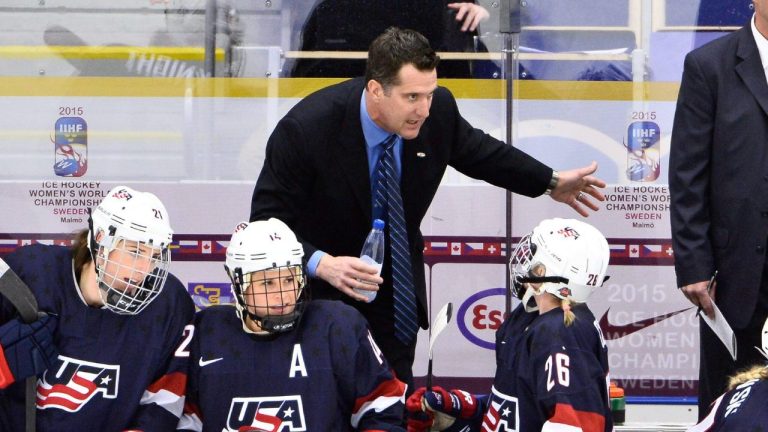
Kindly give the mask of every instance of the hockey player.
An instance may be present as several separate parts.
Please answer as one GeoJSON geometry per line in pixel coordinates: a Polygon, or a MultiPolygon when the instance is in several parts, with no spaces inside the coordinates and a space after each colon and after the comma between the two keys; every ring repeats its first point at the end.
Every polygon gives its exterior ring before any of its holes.
{"type": "MultiPolygon", "coordinates": [[[[18,249],[5,258],[10,267],[32,289],[41,310],[57,317],[59,321],[53,330],[53,340],[59,355],[37,381],[36,426],[38,432],[101,431],[172,431],[182,412],[188,354],[182,348],[185,327],[191,324],[194,314],[194,306],[182,283],[168,272],[172,234],[165,207],[155,195],[119,186],[112,189],[91,214],[88,228],[78,233],[73,247],[35,244],[18,249]]],[[[23,382],[16,382],[0,393],[0,431],[25,431],[24,394],[23,382]]],[[[0,323],[13,323],[13,311],[5,300],[0,298],[0,323]]]]}
{"type": "Polygon", "coordinates": [[[294,233],[280,220],[272,218],[267,221],[242,222],[236,228],[226,253],[226,270],[231,279],[236,306],[213,306],[199,312],[196,316],[188,385],[187,405],[178,429],[188,431],[283,431],[287,430],[328,431],[402,431],[405,385],[394,377],[373,339],[362,315],[353,308],[337,301],[309,300],[305,287],[306,280],[302,259],[304,252],[294,233]]]}
{"type": "MultiPolygon", "coordinates": [[[[688,432],[712,432],[743,431],[758,432],[768,430],[768,365],[760,364],[731,376],[727,391],[713,402],[709,415],[696,425],[689,429],[688,432]]],[[[762,328],[762,348],[757,348],[768,360],[768,319],[762,328]]]]}
{"type": "Polygon", "coordinates": [[[523,238],[511,256],[510,267],[513,291],[522,301],[497,331],[496,340],[497,369],[491,393],[483,399],[460,390],[447,391],[436,386],[431,391],[420,388],[407,400],[407,410],[415,415],[409,422],[409,431],[437,430],[466,431],[471,430],[533,432],[569,430],[591,432],[611,431],[613,427],[609,404],[607,348],[595,319],[585,302],[593,289],[603,284],[609,259],[609,248],[606,240],[597,229],[581,221],[566,219],[543,220],[529,235],[523,238]]]}

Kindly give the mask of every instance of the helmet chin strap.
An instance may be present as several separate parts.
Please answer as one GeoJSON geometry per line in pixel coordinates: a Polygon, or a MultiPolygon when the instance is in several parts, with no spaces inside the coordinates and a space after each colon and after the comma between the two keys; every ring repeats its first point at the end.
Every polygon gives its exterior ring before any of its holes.
{"type": "Polygon", "coordinates": [[[298,281],[299,285],[294,303],[294,308],[292,312],[284,315],[274,315],[260,316],[250,311],[245,300],[243,287],[251,281],[246,282],[246,276],[240,267],[230,270],[225,264],[225,268],[231,279],[236,302],[236,312],[242,323],[243,329],[246,333],[257,334],[271,334],[287,332],[291,331],[297,327],[308,301],[307,295],[304,291],[304,280],[301,275],[298,281]],[[258,331],[251,329],[248,325],[248,319],[259,327],[258,331]]]}
{"type": "MultiPolygon", "coordinates": [[[[245,309],[245,312],[250,319],[259,325],[262,330],[271,333],[289,332],[295,327],[297,321],[294,315],[295,311],[287,315],[260,317],[245,309]]],[[[294,306],[299,308],[299,305],[294,306]]]]}
{"type": "Polygon", "coordinates": [[[529,313],[538,311],[538,304],[533,300],[533,306],[529,306],[531,300],[534,295],[538,295],[541,294],[537,292],[532,287],[527,287],[524,296],[523,294],[522,302],[526,312],[530,312],[529,313]]]}

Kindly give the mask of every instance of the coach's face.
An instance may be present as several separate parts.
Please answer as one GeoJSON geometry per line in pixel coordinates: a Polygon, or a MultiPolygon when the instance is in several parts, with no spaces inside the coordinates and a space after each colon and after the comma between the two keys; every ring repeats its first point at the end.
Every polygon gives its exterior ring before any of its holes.
{"type": "Polygon", "coordinates": [[[395,133],[406,139],[413,139],[417,137],[421,127],[428,116],[434,92],[437,87],[437,79],[436,70],[426,71],[420,71],[410,64],[402,66],[398,74],[398,84],[385,88],[375,80],[371,80],[366,86],[370,96],[367,100],[367,106],[369,114],[376,124],[390,133],[395,133]]]}
{"type": "Polygon", "coordinates": [[[767,40],[768,38],[768,0],[754,0],[753,3],[755,11],[755,23],[758,30],[767,40]]]}

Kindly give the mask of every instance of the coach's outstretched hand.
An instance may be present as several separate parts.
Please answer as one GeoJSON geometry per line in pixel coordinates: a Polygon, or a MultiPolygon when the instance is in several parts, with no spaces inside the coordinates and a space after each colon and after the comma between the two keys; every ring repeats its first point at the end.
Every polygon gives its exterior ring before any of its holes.
{"type": "Polygon", "coordinates": [[[592,175],[597,171],[597,163],[593,161],[590,165],[581,168],[565,171],[560,171],[558,181],[556,187],[551,191],[551,199],[568,205],[581,215],[585,217],[589,216],[589,210],[594,211],[599,210],[598,202],[605,201],[605,195],[599,190],[607,186],[604,181],[592,175]]]}
{"type": "Polygon", "coordinates": [[[0,389],[4,388],[16,381],[32,376],[39,375],[51,366],[57,358],[58,353],[53,341],[53,335],[57,322],[57,317],[44,313],[40,313],[40,317],[35,321],[29,324],[24,323],[18,318],[10,321],[0,326],[0,389]]]}

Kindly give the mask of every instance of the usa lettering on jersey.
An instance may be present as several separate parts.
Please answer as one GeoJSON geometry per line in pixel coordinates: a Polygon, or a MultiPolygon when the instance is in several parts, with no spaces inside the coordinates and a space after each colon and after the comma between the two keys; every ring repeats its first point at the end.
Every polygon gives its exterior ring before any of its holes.
{"type": "Polygon", "coordinates": [[[727,417],[735,412],[737,412],[742,403],[749,397],[752,387],[755,383],[759,381],[758,379],[754,379],[741,384],[736,387],[736,393],[735,391],[729,401],[725,411],[724,417],[727,417]]]}
{"type": "Polygon", "coordinates": [[[518,432],[520,423],[519,414],[518,398],[504,394],[499,391],[493,386],[488,408],[483,418],[482,427],[482,431],[495,432],[518,432]]]}
{"type": "Polygon", "coordinates": [[[42,409],[60,409],[70,412],[77,412],[98,394],[107,399],[114,399],[118,396],[120,366],[90,362],[60,355],[58,360],[62,363],[53,373],[54,367],[46,371],[38,383],[37,396],[37,408],[42,409]]]}
{"type": "Polygon", "coordinates": [[[270,432],[302,432],[307,431],[301,395],[292,395],[290,396],[265,397],[233,398],[231,403],[227,421],[227,431],[238,431],[246,427],[251,427],[270,432]]]}

